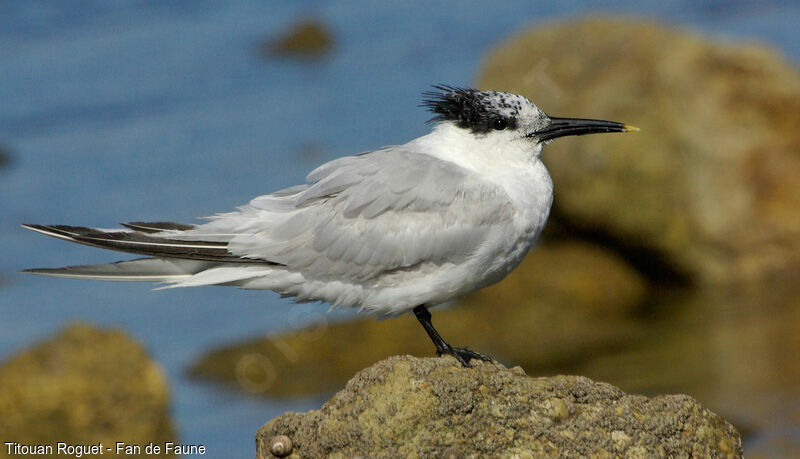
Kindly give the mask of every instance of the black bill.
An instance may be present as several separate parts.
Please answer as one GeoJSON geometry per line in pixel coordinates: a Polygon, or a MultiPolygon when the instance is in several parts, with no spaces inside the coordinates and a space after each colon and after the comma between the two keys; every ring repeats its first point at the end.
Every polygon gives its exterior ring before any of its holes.
{"type": "Polygon", "coordinates": [[[550,117],[551,123],[544,128],[529,135],[531,137],[535,137],[541,142],[551,140],[559,137],[577,135],[582,135],[600,133],[639,131],[636,127],[617,122],[591,119],[569,118],[550,117]]]}

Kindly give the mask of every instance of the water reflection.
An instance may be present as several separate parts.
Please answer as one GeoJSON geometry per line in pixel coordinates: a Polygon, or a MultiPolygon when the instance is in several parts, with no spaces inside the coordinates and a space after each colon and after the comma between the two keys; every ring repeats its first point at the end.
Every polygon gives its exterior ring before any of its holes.
{"type": "Polygon", "coordinates": [[[780,279],[757,285],[720,287],[659,295],[641,320],[645,335],[634,345],[618,349],[614,352],[562,367],[561,371],[584,375],[614,384],[629,392],[648,394],[669,393],[688,393],[736,425],[746,437],[748,455],[793,453],[800,454],[800,358],[800,283],[796,277],[780,279]]]}

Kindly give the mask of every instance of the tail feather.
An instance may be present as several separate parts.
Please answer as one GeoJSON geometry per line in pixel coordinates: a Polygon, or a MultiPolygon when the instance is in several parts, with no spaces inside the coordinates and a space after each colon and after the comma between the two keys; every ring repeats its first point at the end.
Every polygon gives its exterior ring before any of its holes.
{"type": "Polygon", "coordinates": [[[194,260],[153,258],[143,258],[134,260],[105,264],[94,265],[72,266],[60,268],[43,268],[24,270],[24,272],[48,276],[68,278],[119,281],[139,281],[176,282],[190,277],[216,265],[212,262],[194,260]]]}

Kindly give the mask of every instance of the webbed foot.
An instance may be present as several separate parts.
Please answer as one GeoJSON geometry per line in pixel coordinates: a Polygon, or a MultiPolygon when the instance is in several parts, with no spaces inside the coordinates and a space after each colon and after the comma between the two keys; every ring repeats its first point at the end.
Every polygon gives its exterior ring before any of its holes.
{"type": "Polygon", "coordinates": [[[455,348],[451,346],[447,345],[447,347],[441,349],[437,349],[437,353],[439,356],[447,354],[447,355],[451,355],[457,359],[464,367],[472,367],[471,360],[479,360],[491,362],[493,359],[487,355],[476,352],[464,347],[459,347],[455,348]]]}

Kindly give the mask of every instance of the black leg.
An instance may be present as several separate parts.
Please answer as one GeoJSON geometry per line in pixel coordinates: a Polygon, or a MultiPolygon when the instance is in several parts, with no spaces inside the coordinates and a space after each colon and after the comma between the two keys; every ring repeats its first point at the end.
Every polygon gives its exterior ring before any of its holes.
{"type": "Polygon", "coordinates": [[[416,317],[422,325],[436,347],[437,354],[440,356],[444,354],[448,354],[453,356],[465,367],[471,367],[470,360],[475,359],[486,361],[493,361],[490,357],[470,350],[465,347],[459,348],[455,348],[449,345],[439,334],[432,325],[430,313],[423,304],[414,308],[413,311],[416,317]]]}

